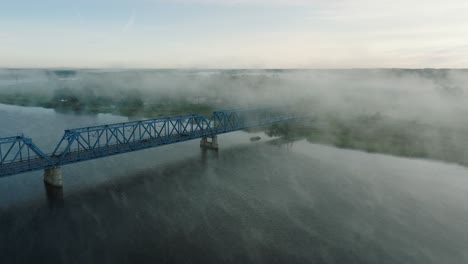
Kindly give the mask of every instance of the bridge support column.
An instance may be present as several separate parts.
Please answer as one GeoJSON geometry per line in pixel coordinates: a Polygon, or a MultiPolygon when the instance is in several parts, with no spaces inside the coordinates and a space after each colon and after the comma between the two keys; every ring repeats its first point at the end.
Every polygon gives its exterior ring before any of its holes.
{"type": "Polygon", "coordinates": [[[61,168],[59,167],[49,167],[51,168],[46,168],[44,171],[44,182],[49,185],[56,187],[62,187],[62,175],[61,168]]]}
{"type": "Polygon", "coordinates": [[[213,135],[215,136],[211,136],[211,141],[208,141],[208,137],[203,137],[200,142],[200,147],[205,148],[213,149],[218,150],[218,144],[217,135],[213,135]]]}

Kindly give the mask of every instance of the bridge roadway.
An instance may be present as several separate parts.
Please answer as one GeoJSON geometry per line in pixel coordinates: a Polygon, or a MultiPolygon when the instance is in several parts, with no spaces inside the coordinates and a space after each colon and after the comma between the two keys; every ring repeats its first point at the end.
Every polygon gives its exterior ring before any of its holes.
{"type": "Polygon", "coordinates": [[[0,177],[4,177],[37,170],[44,170],[44,179],[46,183],[60,187],[62,183],[60,166],[139,150],[201,138],[200,147],[218,149],[217,135],[253,127],[269,125],[275,123],[300,118],[300,114],[292,112],[287,108],[263,108],[259,109],[244,109],[215,111],[210,118],[196,114],[184,115],[98,126],[66,130],[62,139],[51,154],[45,154],[28,138],[22,135],[14,137],[0,138],[0,177]]]}

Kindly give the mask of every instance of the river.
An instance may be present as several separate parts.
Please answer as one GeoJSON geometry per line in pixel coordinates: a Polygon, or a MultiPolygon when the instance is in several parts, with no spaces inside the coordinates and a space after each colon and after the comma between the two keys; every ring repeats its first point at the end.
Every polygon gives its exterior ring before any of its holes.
{"type": "MultiPolygon", "coordinates": [[[[50,192],[44,186],[41,170],[0,179],[0,263],[166,263],[455,263],[468,263],[468,171],[466,167],[434,161],[402,158],[342,149],[309,143],[303,140],[287,143],[256,133],[263,139],[250,143],[251,134],[237,132],[219,136],[219,152],[201,150],[197,140],[75,164],[63,167],[64,187],[62,192],[50,192]]],[[[92,116],[57,113],[49,109],[0,105],[0,137],[22,133],[31,137],[40,148],[49,153],[61,137],[64,129],[101,124],[128,121],[126,117],[102,114],[92,116]]]]}

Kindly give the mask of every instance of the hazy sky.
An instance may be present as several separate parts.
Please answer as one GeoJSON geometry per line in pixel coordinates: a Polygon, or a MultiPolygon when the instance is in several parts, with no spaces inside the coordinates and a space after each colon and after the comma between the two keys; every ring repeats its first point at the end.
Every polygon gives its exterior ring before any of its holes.
{"type": "Polygon", "coordinates": [[[0,67],[84,67],[193,68],[298,68],[403,67],[415,68],[428,67],[468,67],[468,0],[267,0],[81,0],[77,1],[63,0],[0,0],[0,67]]]}

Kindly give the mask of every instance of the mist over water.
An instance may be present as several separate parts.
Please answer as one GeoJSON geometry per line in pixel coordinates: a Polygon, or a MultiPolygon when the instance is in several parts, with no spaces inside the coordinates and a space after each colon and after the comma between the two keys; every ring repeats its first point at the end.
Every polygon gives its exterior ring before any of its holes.
{"type": "MultiPolygon", "coordinates": [[[[467,122],[460,115],[466,113],[468,102],[468,77],[466,70],[433,69],[411,70],[400,69],[338,70],[154,70],[37,70],[3,69],[0,73],[0,85],[2,94],[12,93],[18,95],[36,94],[53,100],[60,99],[64,91],[81,99],[94,98],[116,100],[129,95],[140,97],[146,103],[156,103],[167,99],[210,104],[220,106],[295,104],[299,107],[306,105],[311,112],[316,115],[327,113],[340,113],[344,115],[380,114],[389,118],[409,120],[435,125],[454,126],[466,126],[467,122]]],[[[34,97],[29,104],[34,105],[34,97]]]]}
{"type": "MultiPolygon", "coordinates": [[[[293,103],[313,115],[312,127],[320,127],[320,138],[314,130],[312,135],[289,139],[270,138],[261,132],[253,134],[238,132],[220,136],[220,152],[201,151],[197,140],[63,167],[64,192],[53,198],[45,192],[40,171],[0,179],[0,263],[41,261],[49,263],[118,262],[212,263],[468,263],[468,169],[463,166],[466,122],[466,76],[464,71],[347,70],[341,71],[128,71],[119,72],[81,71],[58,76],[53,71],[36,71],[16,73],[44,81],[28,86],[27,82],[1,85],[0,91],[37,92],[48,98],[54,98],[54,92],[66,88],[84,97],[91,89],[96,97],[119,97],[119,91],[137,90],[147,105],[164,98],[180,98],[202,104],[206,101],[215,101],[214,107],[293,103]],[[426,152],[420,155],[405,155],[402,148],[388,149],[386,144],[393,145],[401,140],[402,135],[408,139],[400,145],[423,145],[426,152]],[[249,142],[254,134],[263,138],[258,142],[249,142]],[[398,138],[389,142],[384,133],[398,138]],[[367,145],[357,145],[363,137],[367,145]],[[391,153],[394,157],[374,152],[391,153]],[[382,145],[371,145],[376,140],[382,145]]],[[[51,150],[67,128],[128,121],[128,117],[110,114],[66,113],[51,109],[0,105],[0,136],[7,136],[22,132],[29,136],[44,150],[51,150]]],[[[6,69],[1,76],[13,76],[6,69]]],[[[129,119],[153,116],[136,116],[129,119]]]]}

